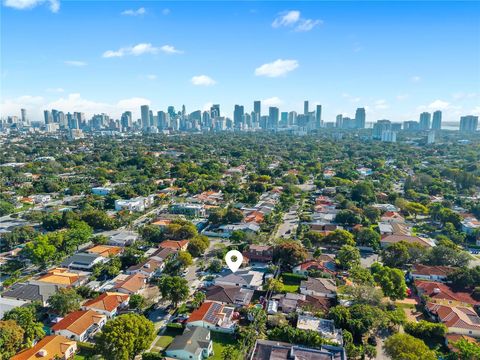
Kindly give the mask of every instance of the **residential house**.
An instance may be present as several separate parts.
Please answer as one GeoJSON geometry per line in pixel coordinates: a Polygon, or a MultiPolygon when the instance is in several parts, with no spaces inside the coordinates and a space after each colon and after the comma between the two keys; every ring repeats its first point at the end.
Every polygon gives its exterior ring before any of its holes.
{"type": "Polygon", "coordinates": [[[159,257],[153,256],[136,265],[129,267],[125,272],[130,275],[133,274],[141,274],[145,276],[145,277],[149,279],[160,274],[163,270],[165,266],[164,260],[159,257]]]}
{"type": "Polygon", "coordinates": [[[347,360],[345,349],[341,346],[323,345],[319,349],[315,349],[283,342],[267,340],[257,340],[254,347],[252,354],[249,360],[298,360],[302,359],[309,360],[347,360]]]}
{"type": "Polygon", "coordinates": [[[419,264],[415,264],[409,272],[409,278],[412,280],[423,280],[436,281],[440,281],[444,282],[449,274],[453,273],[456,269],[454,267],[446,266],[430,266],[419,264]]]}
{"type": "Polygon", "coordinates": [[[480,221],[474,217],[473,216],[465,218],[461,223],[462,225],[462,231],[468,234],[469,235],[473,234],[476,230],[480,229],[480,221]]]}
{"type": "Polygon", "coordinates": [[[86,250],[84,251],[91,254],[97,254],[103,257],[107,258],[109,257],[118,255],[123,252],[123,248],[119,246],[102,245],[98,245],[93,247],[86,250]]]}
{"type": "Polygon", "coordinates": [[[200,204],[182,203],[175,203],[170,206],[170,212],[174,214],[181,214],[192,217],[204,217],[205,215],[205,209],[204,205],[200,204]]]}
{"type": "Polygon", "coordinates": [[[210,330],[200,327],[194,327],[190,328],[186,328],[182,335],[176,336],[165,352],[165,356],[182,360],[202,360],[207,358],[213,354],[213,343],[210,334],[210,330]]]}
{"type": "Polygon", "coordinates": [[[55,268],[50,270],[44,275],[39,277],[36,281],[53,284],[55,284],[61,287],[73,287],[83,285],[88,279],[87,274],[89,273],[72,272],[65,268],[55,268]]]}
{"type": "Polygon", "coordinates": [[[405,223],[405,219],[399,213],[395,211],[387,211],[380,217],[381,222],[388,223],[405,223]]]}
{"type": "Polygon", "coordinates": [[[293,268],[293,273],[300,275],[308,275],[310,271],[317,271],[330,274],[334,274],[336,269],[335,262],[333,258],[327,255],[322,255],[318,260],[312,259],[313,260],[308,260],[298,265],[293,268]]]}
{"type": "Polygon", "coordinates": [[[131,245],[137,241],[139,237],[138,233],[134,231],[122,230],[113,230],[115,231],[111,231],[103,233],[103,234],[109,238],[107,243],[108,245],[117,246],[123,247],[131,245]]]}
{"type": "Polygon", "coordinates": [[[249,259],[250,262],[263,262],[267,263],[272,261],[273,259],[273,246],[267,245],[253,245],[253,244],[249,246],[249,249],[243,252],[243,256],[249,259]]]}
{"type": "Polygon", "coordinates": [[[36,360],[40,359],[47,360],[55,360],[59,359],[64,360],[73,358],[77,349],[77,345],[75,341],[66,338],[62,336],[50,335],[51,336],[46,336],[39,341],[33,346],[14,355],[10,360],[36,360]]]}
{"type": "Polygon", "coordinates": [[[99,313],[104,315],[108,318],[112,318],[118,313],[119,309],[128,308],[130,296],[126,294],[115,292],[105,292],[98,296],[97,298],[89,300],[82,305],[82,310],[93,310],[99,313]]]}
{"type": "Polygon", "coordinates": [[[2,319],[5,313],[15,308],[17,308],[25,305],[29,303],[27,301],[14,299],[0,297],[0,319],[2,319]]]}
{"type": "Polygon", "coordinates": [[[335,328],[334,321],[326,319],[320,318],[310,315],[305,315],[299,314],[297,321],[297,328],[303,330],[308,330],[317,332],[324,338],[337,343],[341,345],[343,344],[343,338],[341,329],[335,328]]]}
{"type": "Polygon", "coordinates": [[[30,281],[26,283],[17,283],[13,285],[8,289],[1,295],[3,298],[21,300],[28,302],[33,302],[38,301],[44,306],[48,306],[48,299],[54,294],[58,292],[61,287],[59,285],[34,281],[30,281]]]}
{"type": "Polygon", "coordinates": [[[480,318],[472,308],[468,307],[444,305],[430,302],[426,304],[426,308],[431,316],[435,319],[445,324],[448,328],[447,333],[452,334],[465,335],[480,339],[480,318]]]}
{"type": "Polygon", "coordinates": [[[335,298],[337,293],[337,287],[334,280],[325,278],[312,278],[310,277],[306,280],[302,280],[300,286],[300,294],[319,296],[329,298],[335,298]]]}
{"type": "Polygon", "coordinates": [[[453,291],[450,287],[443,283],[430,281],[416,280],[414,283],[417,290],[419,296],[426,297],[431,302],[449,305],[471,306],[476,307],[480,306],[480,301],[475,300],[470,293],[461,291],[457,292],[453,291]]]}
{"type": "Polygon", "coordinates": [[[260,227],[257,223],[253,222],[248,222],[250,223],[230,224],[222,225],[217,228],[222,232],[222,233],[224,237],[230,237],[234,231],[241,231],[249,233],[257,233],[260,231],[260,227]]]}
{"type": "Polygon", "coordinates": [[[400,235],[394,234],[392,235],[388,235],[381,237],[380,244],[383,249],[395,243],[403,241],[412,244],[417,244],[427,248],[435,246],[434,240],[418,237],[419,236],[400,235]]]}
{"type": "Polygon", "coordinates": [[[51,327],[52,333],[56,335],[60,335],[77,341],[84,342],[91,338],[104,326],[107,321],[106,315],[98,313],[92,310],[79,310],[68,314],[61,320],[51,327]]]}
{"type": "Polygon", "coordinates": [[[97,254],[85,253],[77,253],[64,260],[61,264],[61,266],[70,269],[76,269],[80,270],[91,271],[94,265],[99,264],[105,263],[109,260],[104,257],[97,254]]]}
{"type": "Polygon", "coordinates": [[[140,273],[135,273],[117,281],[113,287],[113,291],[114,290],[121,293],[132,295],[133,294],[138,294],[141,290],[145,288],[147,280],[146,276],[140,273]]]}
{"type": "Polygon", "coordinates": [[[219,303],[240,306],[245,306],[249,305],[254,294],[254,290],[243,288],[243,287],[227,285],[216,285],[211,287],[207,288],[206,293],[206,300],[210,301],[214,301],[219,303]]]}
{"type": "Polygon", "coordinates": [[[178,251],[186,251],[188,247],[189,241],[190,240],[164,240],[166,241],[162,241],[159,245],[159,248],[164,249],[170,249],[178,251]]]}
{"type": "Polygon", "coordinates": [[[233,334],[235,332],[237,325],[235,318],[234,308],[215,302],[205,301],[200,307],[192,312],[186,322],[186,326],[189,328],[194,327],[202,327],[213,331],[233,334]]]}
{"type": "Polygon", "coordinates": [[[93,187],[91,190],[93,195],[104,196],[108,195],[113,189],[110,187],[93,187]]]}
{"type": "Polygon", "coordinates": [[[222,277],[216,278],[214,281],[215,285],[221,285],[234,286],[246,288],[254,290],[260,290],[263,284],[263,273],[257,271],[249,270],[241,270],[222,277]]]}

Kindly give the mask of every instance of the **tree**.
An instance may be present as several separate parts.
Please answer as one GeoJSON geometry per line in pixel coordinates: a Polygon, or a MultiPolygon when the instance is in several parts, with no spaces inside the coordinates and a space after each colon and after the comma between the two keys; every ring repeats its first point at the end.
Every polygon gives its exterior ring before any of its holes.
{"type": "Polygon", "coordinates": [[[0,200],[0,216],[4,216],[10,214],[14,212],[15,208],[12,204],[6,201],[0,200]]]}
{"type": "Polygon", "coordinates": [[[24,336],[24,332],[22,328],[13,320],[7,320],[3,321],[0,321],[0,359],[8,359],[17,353],[17,352],[21,347],[23,342],[24,336]]]}
{"type": "Polygon", "coordinates": [[[265,285],[265,289],[272,292],[277,293],[282,292],[284,289],[284,285],[282,280],[281,279],[269,278],[266,283],[265,285]]]}
{"type": "Polygon", "coordinates": [[[391,244],[387,248],[382,251],[381,255],[383,263],[388,266],[397,268],[401,268],[409,263],[410,255],[409,257],[408,245],[405,241],[399,241],[401,242],[391,244]]]}
{"type": "Polygon", "coordinates": [[[210,272],[215,273],[220,273],[223,268],[223,264],[222,260],[218,259],[213,259],[210,263],[208,268],[210,272]]]}
{"type": "Polygon", "coordinates": [[[153,323],[143,316],[136,314],[125,314],[117,317],[107,322],[100,333],[99,332],[95,339],[97,351],[107,360],[132,360],[140,353],[148,348],[155,337],[155,329],[153,323]]]}
{"type": "Polygon", "coordinates": [[[336,257],[336,261],[340,267],[347,270],[353,267],[360,265],[360,260],[361,258],[359,250],[355,247],[350,245],[343,245],[338,252],[336,257]]]}
{"type": "Polygon", "coordinates": [[[190,253],[186,251],[179,251],[177,255],[177,260],[181,265],[181,267],[185,268],[193,264],[193,261],[192,257],[190,253]]]}
{"type": "Polygon", "coordinates": [[[366,304],[374,306],[380,306],[384,296],[383,292],[379,289],[373,286],[367,285],[354,285],[352,286],[348,285],[339,288],[339,296],[343,299],[351,301],[353,303],[362,304],[366,304]]]}
{"type": "Polygon", "coordinates": [[[27,346],[31,346],[34,340],[42,338],[45,334],[42,323],[37,321],[36,315],[36,311],[35,306],[30,304],[26,306],[14,308],[4,314],[3,320],[13,320],[23,329],[24,333],[24,342],[27,346]]]}
{"type": "Polygon", "coordinates": [[[49,239],[47,235],[40,235],[34,240],[26,244],[22,252],[22,253],[36,265],[40,266],[42,268],[46,268],[49,263],[55,258],[57,250],[54,245],[50,244],[49,239]]]}
{"type": "Polygon", "coordinates": [[[404,273],[400,269],[391,268],[387,266],[383,266],[377,262],[371,266],[371,270],[374,278],[378,285],[380,285],[385,295],[390,297],[392,300],[403,299],[405,298],[407,289],[404,273]]]}
{"type": "Polygon", "coordinates": [[[138,294],[133,294],[130,296],[129,303],[129,308],[131,309],[142,310],[144,307],[146,303],[146,299],[142,296],[138,294]]]}
{"type": "Polygon", "coordinates": [[[298,264],[304,261],[307,257],[307,253],[303,246],[300,243],[292,241],[283,241],[278,245],[274,248],[273,257],[273,261],[276,263],[280,262],[282,267],[286,269],[289,269],[298,264]]]}
{"type": "Polygon", "coordinates": [[[377,222],[379,220],[381,213],[381,211],[375,207],[369,206],[364,209],[364,215],[372,224],[377,222]]]}
{"type": "Polygon", "coordinates": [[[425,264],[435,266],[444,266],[463,267],[467,266],[471,258],[469,254],[464,251],[458,250],[443,246],[435,246],[429,250],[425,257],[425,264]]]}
{"type": "Polygon", "coordinates": [[[468,268],[464,267],[457,269],[452,273],[447,276],[447,281],[451,282],[453,287],[460,289],[470,289],[480,284],[480,266],[476,266],[473,268],[468,268]]]}
{"type": "Polygon", "coordinates": [[[465,359],[474,360],[480,360],[480,344],[476,343],[469,342],[469,341],[465,339],[461,339],[453,344],[453,347],[458,350],[458,359],[461,360],[465,359]]]}
{"type": "Polygon", "coordinates": [[[48,301],[50,308],[55,312],[61,316],[64,316],[71,312],[79,309],[82,298],[73,288],[60,288],[59,291],[51,296],[48,301]]]}
{"type": "Polygon", "coordinates": [[[157,243],[162,242],[164,238],[162,229],[158,226],[154,225],[147,225],[143,227],[141,231],[142,239],[146,241],[147,242],[153,243],[157,243]]]}
{"type": "Polygon", "coordinates": [[[208,248],[210,244],[209,238],[203,235],[198,235],[191,239],[190,241],[187,249],[190,254],[194,257],[198,257],[202,255],[208,248]]]}
{"type": "Polygon", "coordinates": [[[176,276],[164,276],[160,278],[158,285],[163,298],[172,302],[175,308],[179,302],[184,301],[188,299],[189,293],[188,281],[182,277],[176,276]]]}
{"type": "Polygon", "coordinates": [[[371,202],[375,201],[375,193],[374,188],[372,183],[370,182],[362,181],[364,182],[359,182],[353,186],[352,190],[351,195],[352,200],[355,201],[365,204],[371,203],[371,202]]]}
{"type": "Polygon", "coordinates": [[[348,245],[355,246],[355,242],[353,236],[350,232],[341,229],[337,229],[330,233],[324,237],[323,242],[327,244],[337,246],[348,245]]]}
{"type": "Polygon", "coordinates": [[[241,210],[234,208],[228,208],[226,212],[224,217],[223,220],[224,223],[240,223],[243,219],[244,218],[243,213],[241,210]]]}
{"type": "Polygon", "coordinates": [[[352,226],[358,224],[362,222],[362,220],[361,216],[357,214],[353,211],[348,209],[344,210],[340,210],[335,217],[335,222],[339,224],[348,225],[352,226]]]}
{"type": "Polygon", "coordinates": [[[447,327],[442,323],[433,323],[425,320],[421,320],[417,322],[407,322],[404,328],[407,333],[413,336],[426,340],[435,339],[435,338],[439,339],[444,337],[447,331],[447,327]]]}
{"type": "Polygon", "coordinates": [[[202,291],[199,291],[195,292],[192,302],[192,305],[195,309],[200,307],[203,302],[205,301],[206,297],[205,293],[201,292],[202,291]]]}
{"type": "Polygon", "coordinates": [[[413,214],[415,218],[420,214],[428,214],[428,208],[421,204],[416,202],[408,202],[406,205],[406,211],[409,213],[413,214]]]}
{"type": "Polygon", "coordinates": [[[386,340],[384,346],[386,354],[392,358],[392,360],[436,360],[437,358],[434,351],[430,350],[426,344],[421,340],[414,337],[410,335],[398,333],[393,335],[386,340]]]}
{"type": "Polygon", "coordinates": [[[365,246],[373,248],[374,250],[378,250],[380,247],[380,242],[381,238],[380,234],[376,231],[370,228],[361,228],[357,233],[356,237],[357,245],[360,246],[365,246]]]}
{"type": "Polygon", "coordinates": [[[228,345],[224,347],[221,354],[221,360],[237,360],[239,357],[239,353],[237,349],[232,345],[228,345]]]}

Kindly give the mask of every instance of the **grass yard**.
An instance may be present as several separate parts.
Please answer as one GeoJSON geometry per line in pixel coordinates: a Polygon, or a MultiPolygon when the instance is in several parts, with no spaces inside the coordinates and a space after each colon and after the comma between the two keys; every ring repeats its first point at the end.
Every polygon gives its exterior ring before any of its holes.
{"type": "Polygon", "coordinates": [[[154,346],[156,348],[160,350],[160,349],[164,349],[168,347],[170,345],[174,338],[174,336],[170,335],[162,335],[154,346]]]}
{"type": "Polygon", "coordinates": [[[235,339],[233,334],[225,334],[213,332],[211,332],[211,338],[212,336],[214,355],[210,357],[209,356],[209,360],[221,360],[222,358],[222,352],[224,348],[228,345],[237,345],[237,340],[235,339]]]}
{"type": "Polygon", "coordinates": [[[294,293],[298,292],[299,288],[299,285],[285,285],[284,283],[284,291],[290,293],[294,293]]]}

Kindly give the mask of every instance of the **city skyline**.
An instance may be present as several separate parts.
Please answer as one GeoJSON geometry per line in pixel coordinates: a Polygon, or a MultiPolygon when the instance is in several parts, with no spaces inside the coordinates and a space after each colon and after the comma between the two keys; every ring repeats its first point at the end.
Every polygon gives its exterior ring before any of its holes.
{"type": "Polygon", "coordinates": [[[146,104],[155,109],[166,109],[169,105],[204,110],[219,102],[232,119],[235,104],[249,104],[255,99],[261,100],[264,107],[275,106],[282,110],[302,112],[305,98],[309,98],[311,110],[321,103],[323,121],[334,121],[338,114],[353,118],[357,107],[364,107],[368,113],[367,122],[383,119],[399,122],[418,119],[418,113],[442,110],[444,122],[459,122],[461,116],[480,114],[480,92],[478,4],[449,2],[429,3],[367,2],[363,3],[251,2],[246,3],[230,2],[228,7],[217,3],[123,2],[105,5],[101,2],[58,2],[6,0],[2,2],[2,54],[1,116],[20,115],[20,109],[25,108],[34,120],[42,120],[44,109],[84,112],[87,117],[104,112],[118,119],[124,111],[132,110],[134,120],[140,117],[140,106],[146,104]]]}

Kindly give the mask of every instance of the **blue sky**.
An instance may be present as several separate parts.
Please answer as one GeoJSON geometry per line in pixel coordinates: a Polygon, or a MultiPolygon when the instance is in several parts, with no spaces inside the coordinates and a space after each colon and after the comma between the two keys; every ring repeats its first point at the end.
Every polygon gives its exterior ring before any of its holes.
{"type": "Polygon", "coordinates": [[[367,107],[367,122],[385,118],[397,121],[417,119],[420,111],[444,110],[444,121],[458,121],[460,114],[480,114],[480,2],[390,2],[346,2],[316,2],[194,1],[162,2],[27,0],[2,0],[1,15],[1,90],[2,116],[20,113],[20,107],[26,107],[32,120],[40,119],[43,108],[55,108],[66,111],[84,111],[88,115],[104,111],[116,117],[128,109],[138,114],[141,103],[149,103],[154,111],[185,104],[188,111],[202,109],[212,103],[221,103],[222,113],[231,114],[235,103],[244,104],[249,112],[255,99],[264,100],[262,111],[266,114],[268,105],[278,105],[282,111],[303,110],[303,100],[323,104],[323,121],[333,121],[337,113],[353,116],[356,107],[367,107]]]}

